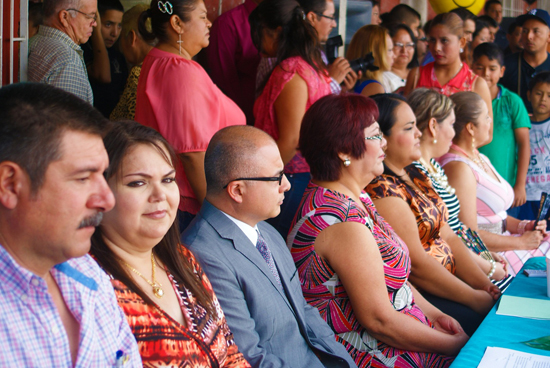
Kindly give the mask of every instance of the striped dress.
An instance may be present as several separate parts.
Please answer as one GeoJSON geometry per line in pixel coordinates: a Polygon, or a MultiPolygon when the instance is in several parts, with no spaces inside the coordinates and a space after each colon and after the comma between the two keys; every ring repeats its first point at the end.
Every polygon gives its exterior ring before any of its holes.
{"type": "Polygon", "coordinates": [[[356,202],[345,195],[316,185],[310,182],[304,194],[300,209],[294,221],[288,240],[293,258],[296,264],[301,282],[304,296],[307,302],[318,309],[321,316],[335,332],[337,341],[343,344],[354,359],[359,368],[368,367],[448,367],[452,358],[431,353],[422,353],[397,349],[371,336],[355,317],[350,300],[340,280],[329,264],[315,252],[314,243],[317,236],[322,230],[334,224],[349,221],[361,223],[369,228],[377,242],[384,265],[384,272],[389,300],[396,310],[413,318],[426,325],[433,326],[414,301],[413,293],[407,282],[411,265],[407,247],[393,230],[377,212],[368,195],[363,192],[361,199],[368,212],[357,206],[356,202]]]}

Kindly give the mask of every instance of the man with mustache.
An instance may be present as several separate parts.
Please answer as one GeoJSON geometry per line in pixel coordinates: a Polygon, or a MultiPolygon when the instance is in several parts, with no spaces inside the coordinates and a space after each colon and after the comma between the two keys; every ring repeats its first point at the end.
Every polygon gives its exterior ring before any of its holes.
{"type": "Polygon", "coordinates": [[[0,89],[0,199],[0,322],[0,367],[71,367],[76,366],[97,367],[116,366],[126,361],[125,367],[142,367],[135,340],[117,303],[109,279],[89,255],[90,239],[103,214],[114,206],[114,198],[103,176],[108,164],[108,157],[101,138],[109,123],[88,103],[69,93],[45,84],[29,83],[6,86],[0,89]]]}

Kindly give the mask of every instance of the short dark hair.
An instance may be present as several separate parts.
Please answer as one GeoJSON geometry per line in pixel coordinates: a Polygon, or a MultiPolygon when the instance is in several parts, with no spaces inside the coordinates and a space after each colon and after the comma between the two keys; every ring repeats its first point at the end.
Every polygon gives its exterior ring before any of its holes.
{"type": "Polygon", "coordinates": [[[475,30],[472,35],[472,39],[474,39],[481,33],[483,29],[487,28],[488,30],[490,24],[478,18],[475,21],[475,30]]]}
{"type": "Polygon", "coordinates": [[[0,155],[0,162],[7,161],[15,162],[29,175],[32,192],[36,193],[43,183],[46,171],[50,163],[61,158],[60,145],[63,133],[67,131],[77,131],[93,134],[102,137],[111,123],[88,103],[74,95],[58,88],[42,83],[18,83],[0,88],[0,155]]]}
{"type": "Polygon", "coordinates": [[[449,12],[457,14],[463,21],[470,20],[474,20],[475,22],[476,17],[472,12],[465,8],[463,8],[459,7],[452,10],[449,12]]]}
{"type": "Polygon", "coordinates": [[[312,12],[316,14],[322,14],[326,9],[326,7],[327,1],[331,1],[333,0],[297,0],[306,15],[310,12],[312,12]]]}
{"type": "Polygon", "coordinates": [[[399,4],[392,8],[389,14],[390,20],[392,22],[397,22],[402,23],[409,24],[415,21],[416,19],[421,20],[421,16],[420,13],[411,7],[405,4],[399,4]]]}
{"type": "Polygon", "coordinates": [[[172,5],[172,13],[164,12],[160,10],[163,6],[158,4],[160,3],[165,4],[160,0],[152,0],[149,9],[143,12],[138,19],[138,30],[143,39],[147,42],[153,42],[156,38],[161,42],[167,42],[169,38],[167,30],[172,15],[178,15],[183,22],[188,22],[190,19],[190,14],[197,6],[199,0],[170,0],[170,4],[172,5]],[[152,33],[147,25],[147,19],[151,17],[151,23],[152,33]]]}
{"type": "Polygon", "coordinates": [[[511,35],[515,32],[516,28],[521,27],[515,20],[514,22],[510,23],[507,30],[507,34],[511,35]]]}
{"type": "Polygon", "coordinates": [[[364,129],[374,123],[378,117],[378,110],[375,103],[370,98],[356,94],[342,94],[338,95],[330,94],[316,101],[305,113],[300,130],[299,149],[310,167],[310,172],[313,178],[324,181],[334,181],[339,179],[342,167],[342,163],[337,154],[341,153],[348,154],[357,159],[362,157],[366,150],[364,129]]]}
{"type": "Polygon", "coordinates": [[[485,56],[490,60],[496,60],[500,66],[504,66],[504,55],[502,50],[494,43],[487,42],[478,45],[473,52],[473,61],[476,62],[480,57],[485,56]]]}
{"type": "Polygon", "coordinates": [[[225,186],[231,181],[238,177],[255,176],[258,169],[249,164],[258,147],[258,142],[255,138],[259,136],[275,144],[273,138],[261,130],[250,126],[230,126],[222,129],[215,134],[210,141],[205,154],[204,163],[205,174],[208,194],[216,194],[222,192],[225,186]]]}
{"type": "MultiPolygon", "coordinates": [[[[130,154],[132,149],[138,145],[145,145],[156,149],[162,157],[176,169],[177,165],[177,156],[170,144],[155,130],[133,121],[121,121],[116,123],[105,137],[104,142],[109,158],[109,167],[105,174],[107,181],[114,178],[118,181],[122,172],[122,164],[125,157],[130,154]]],[[[157,258],[161,260],[178,283],[185,285],[198,300],[212,318],[216,319],[217,315],[211,295],[206,291],[199,276],[195,272],[193,265],[180,254],[180,242],[177,218],[160,242],[154,247],[153,252],[157,258]]],[[[156,305],[134,280],[129,271],[114,254],[109,246],[105,243],[101,225],[95,231],[92,237],[91,253],[102,268],[116,279],[124,283],[131,290],[139,295],[148,305],[156,305]]]]}
{"type": "Polygon", "coordinates": [[[378,120],[377,120],[381,130],[384,135],[389,136],[391,135],[391,130],[395,124],[397,120],[397,116],[395,114],[395,109],[403,103],[407,103],[407,99],[401,95],[390,93],[392,94],[387,94],[378,94],[371,96],[374,101],[378,107],[379,113],[378,120]]]}
{"type": "Polygon", "coordinates": [[[550,71],[544,71],[538,73],[534,75],[530,81],[529,80],[528,90],[531,91],[535,88],[537,84],[541,83],[550,84],[550,71]]]}
{"type": "Polygon", "coordinates": [[[486,13],[489,9],[491,5],[493,5],[497,4],[502,6],[502,3],[498,0],[487,0],[484,5],[484,12],[486,13]]]}
{"type": "Polygon", "coordinates": [[[124,13],[124,8],[120,0],[98,0],[98,12],[100,13],[100,17],[104,15],[106,11],[111,10],[115,10],[124,13]]]}
{"type": "Polygon", "coordinates": [[[498,28],[498,24],[494,19],[487,15],[482,15],[477,18],[477,20],[482,21],[488,24],[488,26],[494,28],[498,28]]]}

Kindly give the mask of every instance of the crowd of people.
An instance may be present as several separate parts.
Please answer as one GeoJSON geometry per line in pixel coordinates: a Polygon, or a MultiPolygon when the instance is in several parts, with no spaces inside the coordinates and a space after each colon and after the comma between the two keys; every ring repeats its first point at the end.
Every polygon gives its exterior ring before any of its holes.
{"type": "Polygon", "coordinates": [[[125,10],[119,0],[45,0],[29,7],[28,83],[6,86],[0,89],[0,301],[0,366],[260,367],[448,367],[528,258],[549,252],[546,213],[540,217],[540,200],[550,184],[550,14],[534,8],[503,29],[502,4],[497,0],[486,0],[482,17],[460,8],[424,21],[415,9],[402,4],[381,15],[379,2],[372,0],[370,23],[356,30],[343,58],[328,54],[324,47],[336,25],[334,0],[248,0],[210,22],[204,0],[156,0],[125,10]]]}

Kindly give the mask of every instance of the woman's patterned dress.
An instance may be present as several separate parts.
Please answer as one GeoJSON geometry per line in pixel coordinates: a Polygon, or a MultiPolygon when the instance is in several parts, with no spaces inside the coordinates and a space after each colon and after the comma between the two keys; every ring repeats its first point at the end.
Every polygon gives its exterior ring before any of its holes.
{"type": "Polygon", "coordinates": [[[361,199],[368,212],[360,208],[354,200],[340,193],[316,185],[310,182],[306,190],[298,213],[289,236],[288,244],[292,245],[291,252],[297,267],[302,286],[302,291],[307,302],[317,308],[324,319],[336,333],[336,339],[344,345],[359,367],[447,367],[453,358],[436,354],[400,350],[375,339],[358,321],[352,309],[351,301],[337,275],[328,263],[315,252],[314,245],[316,238],[322,230],[334,224],[349,221],[361,223],[369,228],[377,242],[384,265],[384,273],[389,300],[397,311],[417,320],[421,323],[433,327],[433,325],[414,302],[413,293],[407,282],[410,271],[410,260],[407,247],[390,226],[377,212],[368,195],[364,192],[361,199]]]}

